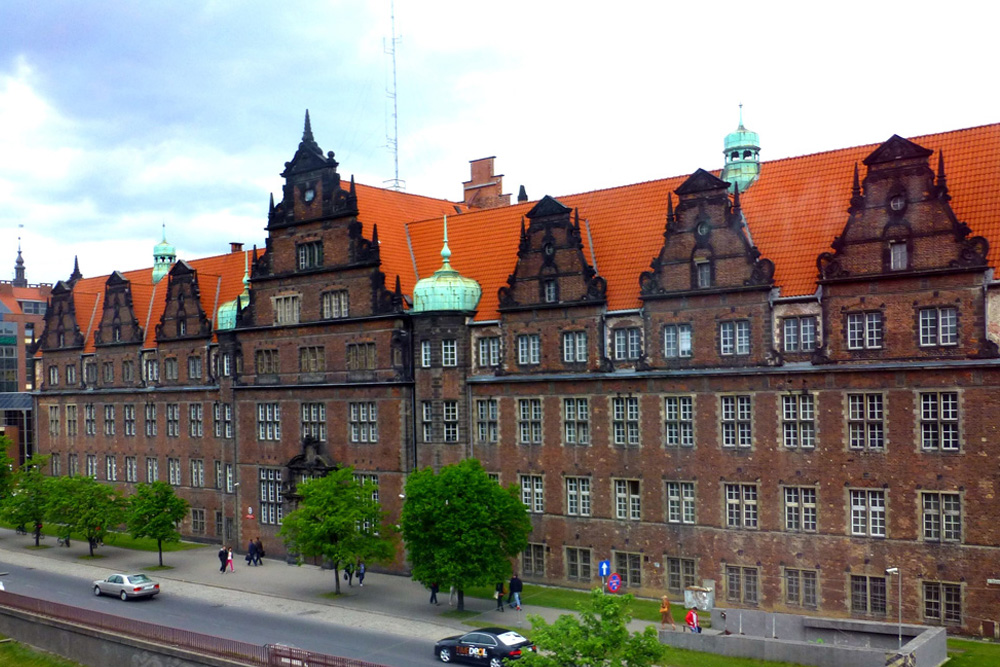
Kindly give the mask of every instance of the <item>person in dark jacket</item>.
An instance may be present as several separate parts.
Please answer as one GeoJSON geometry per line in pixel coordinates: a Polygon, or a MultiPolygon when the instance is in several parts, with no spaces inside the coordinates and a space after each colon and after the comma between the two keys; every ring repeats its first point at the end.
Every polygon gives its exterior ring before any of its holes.
{"type": "Polygon", "coordinates": [[[439,605],[437,594],[439,590],[439,585],[436,581],[430,585],[431,596],[430,594],[430,604],[439,605]]]}
{"type": "Polygon", "coordinates": [[[353,586],[354,566],[352,563],[347,563],[344,569],[345,578],[348,582],[351,587],[353,586]]]}
{"type": "Polygon", "coordinates": [[[245,558],[248,565],[256,565],[256,544],[252,538],[248,543],[247,554],[245,558]]]}
{"type": "Polygon", "coordinates": [[[222,545],[218,553],[218,557],[220,561],[220,573],[225,573],[225,570],[228,558],[228,551],[226,547],[222,545]]]}
{"type": "Polygon", "coordinates": [[[521,604],[520,595],[523,589],[523,584],[516,573],[514,573],[510,581],[510,593],[508,597],[508,603],[512,608],[521,609],[521,604]]]}
{"type": "Polygon", "coordinates": [[[503,598],[505,594],[505,589],[503,581],[496,583],[495,596],[497,604],[496,609],[502,612],[504,611],[504,602],[503,598]]]}
{"type": "Polygon", "coordinates": [[[263,565],[262,560],[265,554],[262,542],[259,536],[256,538],[255,547],[256,565],[263,565]]]}

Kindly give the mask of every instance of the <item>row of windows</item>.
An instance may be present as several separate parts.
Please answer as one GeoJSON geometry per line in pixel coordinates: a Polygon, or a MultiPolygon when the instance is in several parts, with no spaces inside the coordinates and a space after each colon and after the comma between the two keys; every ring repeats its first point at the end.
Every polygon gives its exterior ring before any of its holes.
{"type": "MultiPolygon", "coordinates": [[[[272,303],[274,315],[274,324],[281,325],[296,324],[300,322],[301,314],[301,299],[298,294],[272,297],[272,303]]],[[[322,319],[334,319],[350,317],[348,290],[335,290],[322,293],[320,298],[321,314],[322,319]]],[[[322,263],[322,252],[310,244],[299,245],[299,268],[312,268],[322,263]]]]}
{"type": "MultiPolygon", "coordinates": [[[[155,358],[146,358],[142,364],[143,380],[147,382],[159,382],[161,375],[160,371],[161,365],[160,360],[155,358]]],[[[192,355],[187,358],[187,381],[196,381],[203,379],[203,359],[201,355],[192,355]]],[[[166,357],[162,363],[164,381],[178,381],[180,377],[180,360],[176,357],[166,357]]],[[[82,384],[94,386],[98,384],[98,363],[95,359],[82,362],[82,384]]],[[[100,379],[102,384],[113,385],[116,381],[116,367],[113,361],[100,362],[100,379]]],[[[131,383],[136,381],[136,363],[133,359],[121,360],[121,383],[131,383]]],[[[66,386],[75,386],[78,382],[77,364],[70,363],[64,365],[64,375],[66,386]]],[[[60,382],[60,366],[53,364],[47,368],[49,386],[58,386],[60,382]]]]}
{"type": "MultiPolygon", "coordinates": [[[[220,438],[233,438],[233,410],[230,404],[212,403],[213,435],[220,438]]],[[[204,408],[202,403],[188,403],[186,413],[188,424],[187,432],[190,437],[201,438],[204,434],[204,408]]],[[[179,437],[181,433],[181,403],[170,403],[165,406],[166,435],[170,437],[179,437]]],[[[135,436],[137,431],[136,404],[122,404],[121,409],[121,433],[126,436],[135,436]]],[[[144,434],[148,437],[158,436],[159,427],[157,404],[144,404],[144,434]]],[[[118,428],[118,405],[103,405],[103,435],[116,436],[118,428]]],[[[97,408],[92,402],[83,405],[83,435],[94,437],[97,433],[97,408]]],[[[65,434],[70,437],[80,435],[78,405],[65,405],[65,434]]],[[[48,410],[48,431],[50,436],[61,437],[61,407],[49,405],[48,410]]]]}
{"type": "MultiPolygon", "coordinates": [[[[103,456],[104,470],[103,480],[113,482],[119,481],[134,483],[142,481],[148,483],[160,481],[160,459],[156,457],[144,457],[144,478],[140,480],[139,458],[135,456],[124,456],[121,471],[118,465],[119,459],[116,455],[108,454],[103,456]]],[[[98,455],[88,453],[83,455],[83,473],[80,467],[80,454],[70,452],[66,457],[66,474],[73,476],[82,474],[97,479],[99,475],[99,464],[98,455]]],[[[214,465],[214,488],[230,493],[235,492],[234,464],[215,460],[214,465]]],[[[206,487],[205,459],[188,459],[188,471],[187,486],[198,488],[206,487]]],[[[183,484],[181,458],[167,457],[167,480],[170,485],[179,486],[183,484]]],[[[52,454],[50,461],[50,471],[53,476],[62,475],[62,459],[60,454],[52,454]]]]}

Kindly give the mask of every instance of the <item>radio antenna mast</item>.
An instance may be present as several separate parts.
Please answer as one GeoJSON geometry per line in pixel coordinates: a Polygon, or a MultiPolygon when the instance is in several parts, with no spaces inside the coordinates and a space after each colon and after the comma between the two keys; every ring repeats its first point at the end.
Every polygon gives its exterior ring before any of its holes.
{"type": "Polygon", "coordinates": [[[400,39],[396,34],[395,29],[394,0],[390,0],[390,8],[392,36],[388,43],[383,40],[384,52],[391,57],[392,73],[392,79],[391,88],[386,89],[386,97],[392,101],[392,135],[389,137],[387,128],[387,146],[392,151],[394,166],[394,178],[382,182],[389,189],[399,191],[405,191],[405,181],[399,178],[398,135],[398,110],[396,88],[396,46],[400,39]]]}

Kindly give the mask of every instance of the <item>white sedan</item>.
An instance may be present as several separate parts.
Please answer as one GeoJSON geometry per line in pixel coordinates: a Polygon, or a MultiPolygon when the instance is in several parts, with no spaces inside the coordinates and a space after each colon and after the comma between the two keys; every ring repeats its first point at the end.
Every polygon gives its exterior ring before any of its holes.
{"type": "Polygon", "coordinates": [[[113,574],[102,580],[94,581],[93,590],[95,596],[106,594],[118,596],[123,601],[133,598],[156,596],[160,591],[160,585],[146,575],[141,574],[113,574]]]}

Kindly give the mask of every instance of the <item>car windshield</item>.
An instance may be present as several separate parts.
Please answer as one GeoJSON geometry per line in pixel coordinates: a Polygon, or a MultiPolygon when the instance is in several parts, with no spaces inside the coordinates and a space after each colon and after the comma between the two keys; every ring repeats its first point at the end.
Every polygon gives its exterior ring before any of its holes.
{"type": "Polygon", "coordinates": [[[135,574],[133,575],[129,575],[128,578],[131,583],[146,583],[152,581],[144,574],[135,574]]]}
{"type": "Polygon", "coordinates": [[[498,639],[506,645],[511,646],[527,641],[525,637],[513,631],[510,631],[497,635],[498,639]]]}

